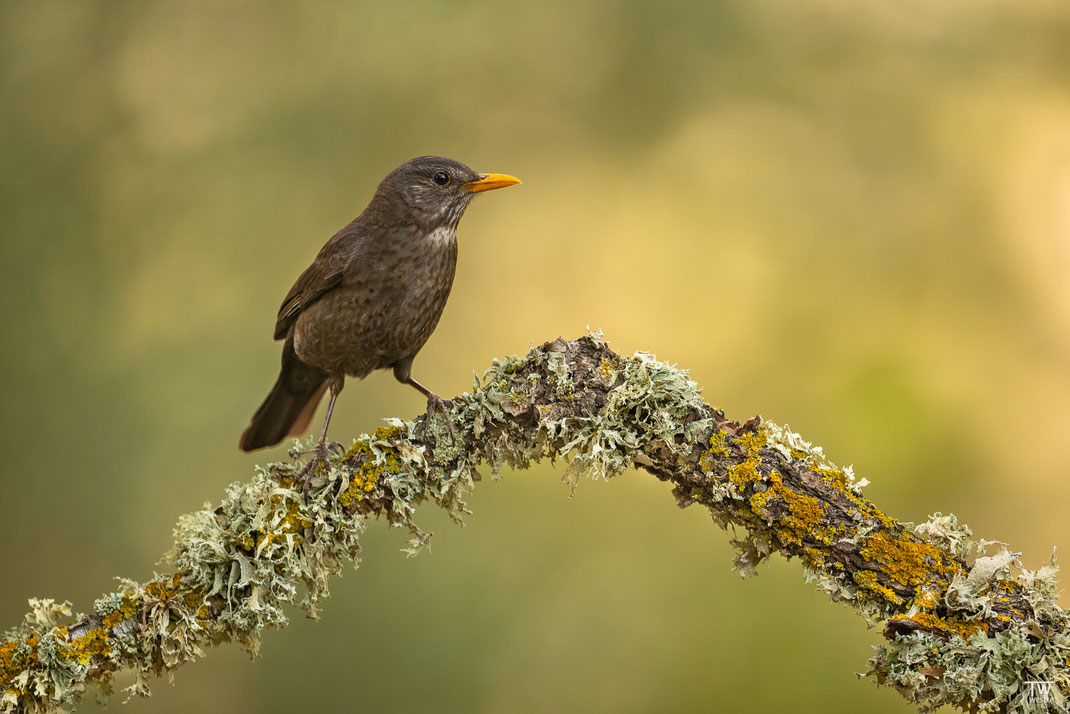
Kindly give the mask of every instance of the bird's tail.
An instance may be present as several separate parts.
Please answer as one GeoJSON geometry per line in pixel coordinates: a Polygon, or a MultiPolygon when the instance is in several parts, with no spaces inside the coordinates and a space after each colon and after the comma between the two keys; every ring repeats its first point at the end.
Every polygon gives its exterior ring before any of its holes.
{"type": "Polygon", "coordinates": [[[239,443],[240,451],[247,452],[274,445],[290,436],[299,437],[307,431],[327,387],[328,376],[324,371],[303,362],[295,354],[292,335],[286,340],[283,350],[281,372],[272,390],[254,415],[249,425],[242,434],[239,443]]]}

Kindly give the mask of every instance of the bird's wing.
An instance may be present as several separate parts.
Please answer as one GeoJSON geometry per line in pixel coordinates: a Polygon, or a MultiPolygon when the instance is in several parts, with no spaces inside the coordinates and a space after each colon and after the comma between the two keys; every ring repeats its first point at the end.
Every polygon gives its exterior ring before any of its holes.
{"type": "Polygon", "coordinates": [[[345,268],[345,262],[338,259],[337,254],[324,254],[328,251],[323,251],[306,270],[302,273],[288,293],[279,310],[273,339],[280,340],[286,338],[291,328],[301,312],[320,298],[326,292],[337,286],[341,281],[345,268]]]}

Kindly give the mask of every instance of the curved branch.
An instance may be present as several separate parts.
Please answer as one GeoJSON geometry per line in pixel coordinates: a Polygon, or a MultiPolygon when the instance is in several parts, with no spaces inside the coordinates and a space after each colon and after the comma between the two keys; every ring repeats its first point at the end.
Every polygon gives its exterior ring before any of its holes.
{"type": "Polygon", "coordinates": [[[719,525],[746,528],[747,538],[733,541],[739,552],[735,565],[747,576],[772,553],[800,559],[806,575],[836,600],[852,604],[868,622],[883,624],[886,642],[871,661],[870,674],[925,709],[947,704],[989,711],[1043,711],[1067,706],[1070,641],[1067,614],[1056,605],[1055,565],[1027,572],[1002,545],[990,555],[954,517],[937,515],[918,527],[889,517],[860,494],[862,483],[788,429],[755,417],[740,425],[707,405],[685,372],[642,353],[626,358],[610,350],[597,335],[569,342],[557,340],[492,365],[473,389],[449,402],[458,440],[452,441],[439,417],[425,431],[399,419],[359,439],[318,473],[306,498],[295,480],[306,443],[295,446],[294,461],[260,467],[250,482],[231,484],[219,506],[181,517],[168,561],[173,571],[144,583],[124,580],[120,590],[96,600],[91,614],[72,614],[70,604],[31,599],[31,614],[0,643],[0,711],[53,711],[78,699],[91,682],[107,689],[114,672],[128,668],[138,675],[131,693],[147,693],[148,679],[203,656],[203,647],[233,640],[255,653],[264,629],[287,625],[286,604],[315,614],[331,578],[359,554],[358,538],[368,518],[381,516],[412,531],[414,552],[428,539],[413,520],[416,505],[431,499],[458,519],[466,512],[463,496],[479,478],[477,466],[524,468],[545,457],[569,460],[564,479],[574,485],[581,476],[611,477],[634,465],[669,483],[680,506],[703,505],[719,525]]]}

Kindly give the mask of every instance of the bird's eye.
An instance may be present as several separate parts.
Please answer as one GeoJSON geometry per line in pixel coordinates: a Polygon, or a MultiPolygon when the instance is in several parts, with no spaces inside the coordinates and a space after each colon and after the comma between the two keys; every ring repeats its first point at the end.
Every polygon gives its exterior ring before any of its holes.
{"type": "Polygon", "coordinates": [[[443,186],[449,183],[450,178],[446,172],[440,171],[433,175],[433,179],[436,184],[443,186]]]}

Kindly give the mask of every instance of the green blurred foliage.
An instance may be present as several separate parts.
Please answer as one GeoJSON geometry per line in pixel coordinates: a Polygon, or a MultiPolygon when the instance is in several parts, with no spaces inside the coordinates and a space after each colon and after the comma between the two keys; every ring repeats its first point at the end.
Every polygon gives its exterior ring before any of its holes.
{"type": "MultiPolygon", "coordinates": [[[[69,599],[85,610],[116,574],[145,579],[169,544],[171,523],[283,449],[251,457],[236,452],[237,436],[275,377],[279,348],[269,340],[276,306],[327,236],[360,211],[379,178],[410,156],[435,152],[524,178],[525,186],[478,200],[463,223],[455,294],[413,373],[445,396],[464,390],[492,357],[599,327],[619,350],[645,349],[690,368],[711,401],[739,420],[757,413],[790,425],[871,480],[868,495],[904,520],[953,510],[985,537],[1008,540],[1033,568],[1067,540],[1063,505],[1070,496],[1064,453],[1070,419],[1070,7],[1058,0],[605,2],[302,3],[261,2],[0,2],[0,283],[6,338],[0,357],[4,564],[0,622],[16,623],[30,595],[69,599]]],[[[552,469],[540,468],[479,487],[466,529],[427,511],[433,551],[406,561],[402,535],[372,523],[361,570],[341,580],[320,624],[302,621],[269,636],[253,665],[234,647],[217,649],[129,711],[511,711],[910,711],[894,692],[854,679],[880,635],[803,583],[796,563],[772,562],[751,582],[732,574],[727,539],[699,510],[677,511],[664,487],[641,473],[582,487],[571,502],[552,469]]],[[[345,389],[332,428],[335,438],[374,428],[383,416],[418,414],[421,398],[382,373],[345,389]]]]}

